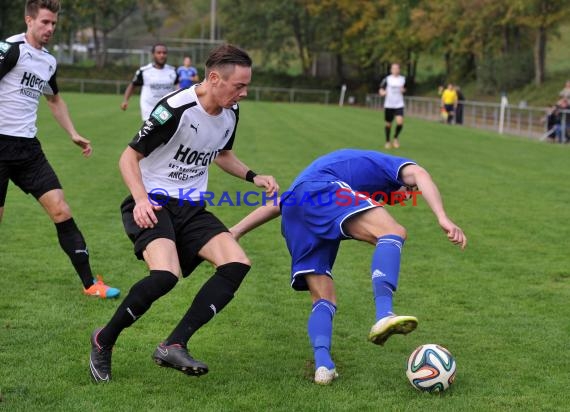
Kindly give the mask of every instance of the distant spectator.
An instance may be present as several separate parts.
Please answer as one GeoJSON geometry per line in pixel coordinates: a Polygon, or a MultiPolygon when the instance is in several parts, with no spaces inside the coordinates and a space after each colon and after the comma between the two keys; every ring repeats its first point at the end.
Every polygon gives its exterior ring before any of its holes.
{"type": "Polygon", "coordinates": [[[455,89],[457,96],[456,118],[455,120],[456,124],[463,124],[463,112],[464,106],[463,102],[465,101],[465,98],[459,86],[456,86],[455,89]]]}
{"type": "Polygon", "coordinates": [[[185,56],[183,60],[183,65],[177,68],[177,72],[179,79],[179,89],[186,89],[194,84],[199,82],[199,78],[197,69],[192,65],[192,61],[189,56],[185,56]]]}
{"type": "Polygon", "coordinates": [[[570,126],[570,116],[564,113],[569,109],[568,99],[562,98],[555,104],[551,106],[548,111],[545,119],[547,128],[547,132],[546,137],[552,142],[566,143],[567,139],[570,126]]]}
{"type": "Polygon", "coordinates": [[[570,100],[570,80],[567,80],[565,84],[565,87],[560,91],[559,96],[562,98],[568,100],[566,101],[570,100]]]}
{"type": "Polygon", "coordinates": [[[446,89],[442,93],[441,99],[442,105],[447,115],[447,123],[452,125],[453,121],[455,112],[457,106],[458,98],[457,94],[453,85],[453,84],[449,83],[446,89]]]}

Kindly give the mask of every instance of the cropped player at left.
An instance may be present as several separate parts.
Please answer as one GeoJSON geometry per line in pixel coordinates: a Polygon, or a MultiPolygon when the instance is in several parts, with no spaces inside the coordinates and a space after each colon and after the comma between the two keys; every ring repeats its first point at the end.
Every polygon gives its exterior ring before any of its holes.
{"type": "Polygon", "coordinates": [[[100,277],[94,279],[90,264],[88,251],[85,241],[72,216],[70,208],[66,202],[60,182],[44,154],[36,134],[37,111],[41,94],[45,95],[50,109],[57,122],[69,135],[74,143],[80,147],[84,156],[89,157],[92,151],[91,143],[76,131],[65,103],[58,93],[56,78],[56,60],[45,47],[53,35],[56,26],[60,4],[58,0],[27,0],[25,10],[27,32],[9,37],[6,41],[0,41],[0,125],[0,220],[2,218],[9,180],[38,200],[55,225],[60,246],[69,257],[82,282],[85,294],[102,298],[116,298],[120,293],[118,289],[107,286],[100,277]]]}

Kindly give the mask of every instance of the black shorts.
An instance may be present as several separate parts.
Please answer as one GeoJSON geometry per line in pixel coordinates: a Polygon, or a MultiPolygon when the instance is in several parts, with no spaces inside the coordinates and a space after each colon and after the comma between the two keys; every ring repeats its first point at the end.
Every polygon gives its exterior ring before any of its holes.
{"type": "Polygon", "coordinates": [[[175,242],[179,259],[180,267],[185,278],[204,260],[197,254],[206,243],[215,236],[228,231],[225,225],[213,214],[206,210],[204,205],[192,204],[188,202],[181,202],[177,199],[171,198],[161,209],[155,212],[158,222],[153,228],[145,229],[139,227],[135,222],[133,216],[133,210],[135,203],[132,196],[128,196],[121,205],[122,220],[126,233],[134,245],[134,252],[138,259],[143,260],[143,252],[149,243],[156,239],[163,238],[169,239],[175,242]]]}
{"type": "Polygon", "coordinates": [[[387,122],[391,122],[394,120],[395,116],[403,116],[404,114],[404,109],[403,107],[401,108],[385,108],[385,121],[387,122]]]}
{"type": "Polygon", "coordinates": [[[26,193],[30,193],[37,199],[49,191],[55,189],[61,189],[62,187],[53,169],[44,154],[39,141],[37,138],[23,138],[0,135],[0,207],[4,206],[9,180],[11,180],[26,193]]]}

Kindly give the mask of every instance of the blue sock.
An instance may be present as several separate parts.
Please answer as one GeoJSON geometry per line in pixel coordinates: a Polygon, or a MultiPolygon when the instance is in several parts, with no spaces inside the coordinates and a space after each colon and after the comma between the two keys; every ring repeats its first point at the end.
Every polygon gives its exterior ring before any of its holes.
{"type": "Polygon", "coordinates": [[[378,238],[375,251],[372,258],[371,268],[373,293],[376,311],[376,320],[392,314],[392,303],[393,293],[397,288],[400,268],[401,252],[404,243],[404,239],[396,235],[386,235],[378,238]]]}
{"type": "Polygon", "coordinates": [[[313,348],[315,361],[315,369],[324,366],[330,370],[335,367],[330,354],[332,335],[332,323],[336,310],[336,306],[331,302],[324,299],[321,299],[313,304],[312,311],[308,320],[308,332],[311,344],[313,348]]]}

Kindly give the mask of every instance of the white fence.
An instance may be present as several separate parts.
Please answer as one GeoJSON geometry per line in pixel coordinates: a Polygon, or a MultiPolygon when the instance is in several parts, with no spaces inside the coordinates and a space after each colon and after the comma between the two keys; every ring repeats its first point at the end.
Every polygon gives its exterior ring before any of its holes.
{"type": "MultiPolygon", "coordinates": [[[[546,139],[549,135],[546,121],[547,109],[534,107],[521,107],[513,105],[505,105],[501,112],[501,104],[485,102],[463,101],[463,125],[486,129],[495,130],[499,132],[532,138],[546,139]]],[[[405,115],[431,120],[441,120],[441,100],[436,98],[412,97],[407,96],[405,100],[405,115]]],[[[366,98],[367,107],[378,109],[383,109],[383,98],[376,94],[368,94],[366,98]]],[[[565,110],[561,112],[562,121],[559,129],[568,131],[570,127],[570,110],[565,110]]]]}
{"type": "MultiPolygon", "coordinates": [[[[272,87],[248,87],[248,100],[254,99],[256,101],[274,101],[294,103],[299,103],[303,102],[329,104],[330,90],[320,89],[286,88],[272,87]]],[[[71,78],[58,78],[61,88],[67,91],[72,91],[82,93],[99,93],[122,94],[130,81],[124,80],[77,79],[71,78]]]]}

